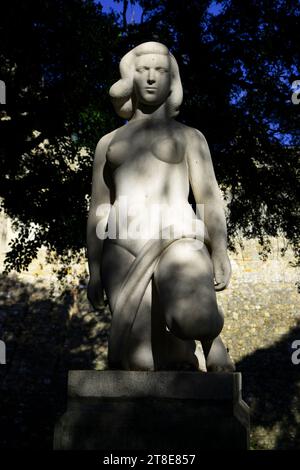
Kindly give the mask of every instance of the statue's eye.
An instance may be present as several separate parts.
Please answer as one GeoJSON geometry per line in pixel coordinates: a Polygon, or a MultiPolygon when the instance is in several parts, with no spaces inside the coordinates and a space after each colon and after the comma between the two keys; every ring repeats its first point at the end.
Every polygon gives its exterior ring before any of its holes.
{"type": "Polygon", "coordinates": [[[136,68],[136,71],[139,72],[143,72],[147,70],[149,68],[145,67],[140,67],[136,68]]]}
{"type": "Polygon", "coordinates": [[[159,67],[155,69],[158,71],[158,72],[164,74],[162,73],[166,73],[169,71],[167,69],[162,67],[159,67]]]}

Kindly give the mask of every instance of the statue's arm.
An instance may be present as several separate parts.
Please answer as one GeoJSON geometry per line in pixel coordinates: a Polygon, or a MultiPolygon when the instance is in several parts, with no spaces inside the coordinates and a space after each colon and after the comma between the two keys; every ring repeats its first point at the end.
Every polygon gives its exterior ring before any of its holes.
{"type": "Polygon", "coordinates": [[[215,175],[210,152],[206,139],[200,131],[192,129],[188,139],[187,160],[189,171],[189,179],[196,203],[204,206],[202,211],[204,220],[211,242],[212,258],[216,285],[215,290],[222,290],[227,287],[231,274],[231,268],[229,259],[227,253],[227,229],[222,197],[215,175]]]}
{"type": "Polygon", "coordinates": [[[111,139],[110,133],[99,140],[96,148],[93,165],[92,190],[88,217],[87,226],[87,251],[90,279],[88,289],[88,297],[94,307],[99,308],[103,302],[103,292],[101,276],[101,263],[103,244],[103,240],[97,236],[97,227],[104,231],[106,226],[110,211],[111,195],[111,190],[105,176],[106,164],[106,156],[107,148],[111,139]]]}

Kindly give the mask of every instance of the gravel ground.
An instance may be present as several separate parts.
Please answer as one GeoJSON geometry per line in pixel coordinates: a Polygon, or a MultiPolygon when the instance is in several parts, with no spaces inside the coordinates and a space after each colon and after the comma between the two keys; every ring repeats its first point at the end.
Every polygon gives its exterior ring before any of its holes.
{"type": "MultiPolygon", "coordinates": [[[[0,448],[18,448],[51,449],[54,423],[65,408],[67,369],[101,369],[106,368],[107,340],[110,323],[110,314],[106,309],[96,315],[91,309],[86,299],[85,282],[71,286],[63,292],[56,291],[45,269],[37,274],[0,276],[0,338],[7,344],[7,365],[0,365],[0,448]]],[[[300,316],[298,306],[299,295],[293,283],[278,279],[274,283],[262,279],[240,282],[240,267],[237,260],[231,287],[218,295],[219,304],[223,307],[226,317],[223,337],[236,364],[237,370],[243,373],[243,397],[251,409],[251,449],[300,449],[300,365],[294,365],[291,360],[293,339],[300,339],[300,316]]],[[[243,259],[244,275],[247,269],[243,259]]]]}

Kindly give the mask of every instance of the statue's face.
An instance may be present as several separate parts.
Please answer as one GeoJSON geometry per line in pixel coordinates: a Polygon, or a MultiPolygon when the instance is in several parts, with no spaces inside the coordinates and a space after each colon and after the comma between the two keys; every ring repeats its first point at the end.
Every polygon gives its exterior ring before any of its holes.
{"type": "Polygon", "coordinates": [[[138,57],[135,62],[134,83],[134,87],[138,101],[144,104],[152,105],[156,106],[162,104],[167,98],[170,92],[171,78],[170,61],[168,56],[161,54],[145,54],[138,57]]]}

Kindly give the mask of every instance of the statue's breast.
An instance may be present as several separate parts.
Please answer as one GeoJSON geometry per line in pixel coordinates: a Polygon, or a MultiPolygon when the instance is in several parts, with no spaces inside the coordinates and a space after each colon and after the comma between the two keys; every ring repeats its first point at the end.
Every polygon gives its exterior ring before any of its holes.
{"type": "Polygon", "coordinates": [[[112,168],[116,168],[120,166],[126,161],[127,165],[131,162],[135,164],[142,159],[143,160],[153,157],[160,161],[173,164],[182,162],[184,156],[185,146],[180,132],[176,134],[173,129],[159,128],[154,129],[145,127],[144,128],[133,126],[126,126],[116,134],[108,147],[106,156],[108,162],[112,168]]]}
{"type": "Polygon", "coordinates": [[[113,140],[109,146],[108,147],[106,155],[107,160],[111,167],[115,168],[120,166],[128,157],[128,156],[132,150],[132,146],[131,146],[129,141],[124,139],[119,139],[117,140],[113,140]]]}
{"type": "Polygon", "coordinates": [[[158,159],[167,163],[179,163],[183,160],[184,156],[184,145],[178,138],[173,135],[163,136],[157,136],[157,139],[153,139],[151,146],[151,151],[154,156],[158,159]]]}

